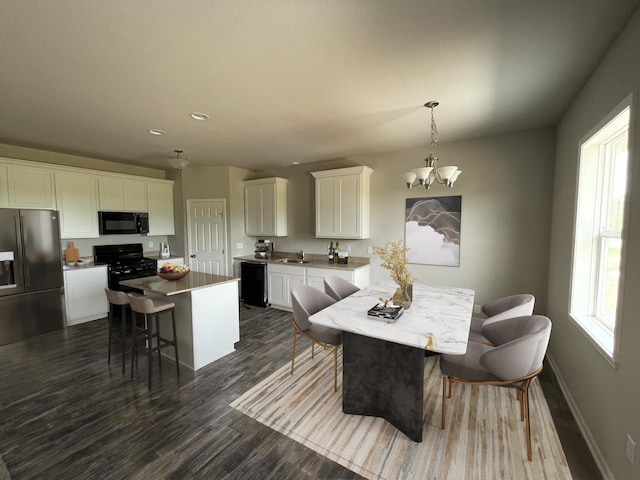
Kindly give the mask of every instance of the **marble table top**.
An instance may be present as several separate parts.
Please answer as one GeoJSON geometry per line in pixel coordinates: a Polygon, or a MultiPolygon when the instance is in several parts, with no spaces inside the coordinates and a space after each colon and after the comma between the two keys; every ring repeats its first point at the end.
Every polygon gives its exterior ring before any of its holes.
{"type": "Polygon", "coordinates": [[[205,288],[228,282],[239,281],[238,278],[191,271],[183,279],[171,281],[163,279],[158,276],[146,277],[120,281],[122,285],[161,295],[169,296],[193,291],[198,289],[205,288]]]}
{"type": "Polygon", "coordinates": [[[447,354],[464,354],[466,351],[474,300],[474,291],[463,288],[417,284],[413,284],[413,300],[410,307],[394,322],[382,319],[376,319],[366,315],[369,309],[380,302],[380,298],[389,299],[398,287],[392,282],[380,282],[372,285],[320,311],[309,318],[312,323],[379,339],[447,354]]]}

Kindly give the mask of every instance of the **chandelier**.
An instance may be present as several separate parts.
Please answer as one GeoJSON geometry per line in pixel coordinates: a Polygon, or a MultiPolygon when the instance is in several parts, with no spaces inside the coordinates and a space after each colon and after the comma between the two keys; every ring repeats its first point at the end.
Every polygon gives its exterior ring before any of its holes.
{"type": "Polygon", "coordinates": [[[436,101],[429,101],[424,106],[431,109],[431,133],[430,152],[428,156],[425,160],[425,167],[417,168],[405,173],[405,181],[408,189],[417,186],[423,186],[429,190],[434,181],[449,188],[453,188],[454,183],[458,177],[462,172],[457,166],[450,166],[438,167],[438,158],[434,156],[434,150],[437,145],[438,137],[438,132],[434,117],[434,108],[440,104],[436,101]]]}
{"type": "Polygon", "coordinates": [[[180,170],[184,168],[190,164],[190,162],[184,155],[182,150],[174,150],[172,154],[169,155],[168,160],[169,164],[174,168],[180,170]]]}

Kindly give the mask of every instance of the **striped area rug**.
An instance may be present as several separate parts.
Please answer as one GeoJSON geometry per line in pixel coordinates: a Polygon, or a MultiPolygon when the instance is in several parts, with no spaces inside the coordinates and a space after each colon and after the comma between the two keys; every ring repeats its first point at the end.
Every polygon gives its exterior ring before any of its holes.
{"type": "Polygon", "coordinates": [[[415,443],[383,419],[343,414],[340,384],[338,393],[333,392],[333,359],[330,352],[317,349],[315,359],[311,359],[310,349],[297,357],[295,375],[291,376],[289,363],[231,403],[232,407],[368,479],[449,479],[453,480],[470,479],[570,479],[571,475],[546,402],[537,379],[530,389],[531,406],[533,461],[527,461],[524,422],[519,421],[519,406],[514,390],[495,387],[478,387],[454,385],[452,398],[447,400],[447,425],[445,430],[440,429],[441,407],[441,377],[437,356],[427,358],[425,367],[423,443],[415,443]]]}

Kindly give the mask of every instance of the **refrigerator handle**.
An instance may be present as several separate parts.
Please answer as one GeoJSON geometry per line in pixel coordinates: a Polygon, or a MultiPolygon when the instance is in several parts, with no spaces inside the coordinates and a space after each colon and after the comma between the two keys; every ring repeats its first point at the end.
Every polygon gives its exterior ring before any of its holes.
{"type": "MultiPolygon", "coordinates": [[[[20,232],[22,239],[22,244],[18,247],[24,252],[25,250],[24,245],[28,244],[27,231],[23,227],[23,223],[21,220],[25,217],[18,216],[16,219],[16,228],[18,232],[20,232]]],[[[23,260],[23,268],[25,284],[26,288],[30,286],[30,281],[29,266],[27,257],[23,253],[21,256],[23,260]]]]}

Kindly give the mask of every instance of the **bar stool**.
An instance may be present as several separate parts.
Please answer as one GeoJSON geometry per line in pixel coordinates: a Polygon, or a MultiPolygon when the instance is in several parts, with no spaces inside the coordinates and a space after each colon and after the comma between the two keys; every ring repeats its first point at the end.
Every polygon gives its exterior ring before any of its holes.
{"type": "Polygon", "coordinates": [[[157,299],[153,299],[143,296],[136,296],[129,294],[129,301],[132,311],[144,315],[144,324],[141,328],[134,323],[132,338],[132,349],[131,378],[133,378],[133,361],[134,355],[137,359],[137,353],[141,352],[148,355],[148,378],[149,390],[151,387],[152,355],[156,351],[158,355],[159,367],[161,371],[161,349],[171,346],[175,348],[175,356],[177,375],[180,375],[178,355],[177,340],[175,317],[175,303],[157,299]],[[160,330],[159,315],[164,312],[171,312],[173,335],[173,340],[169,340],[160,336],[160,330]],[[155,316],[156,333],[153,333],[152,322],[151,316],[155,316]],[[138,345],[138,341],[141,337],[145,340],[143,345],[138,345]],[[156,345],[153,347],[153,339],[156,338],[156,345]]]}
{"type": "MultiPolygon", "coordinates": [[[[104,288],[109,305],[109,336],[108,359],[108,364],[110,364],[111,356],[111,347],[114,342],[114,322],[113,307],[117,306],[121,306],[121,332],[115,336],[120,338],[120,342],[122,354],[122,372],[124,375],[125,369],[125,349],[127,335],[126,334],[126,313],[129,309],[130,304],[129,297],[126,292],[112,290],[108,288],[104,288]]],[[[136,293],[132,293],[133,296],[141,296],[141,294],[136,293]]],[[[133,319],[133,312],[132,315],[132,322],[135,323],[133,319]]]]}

